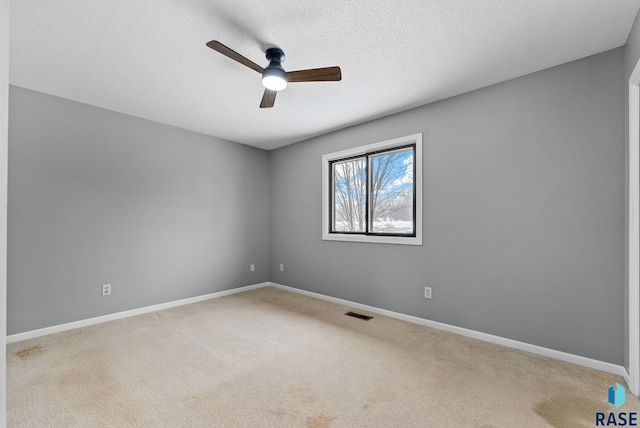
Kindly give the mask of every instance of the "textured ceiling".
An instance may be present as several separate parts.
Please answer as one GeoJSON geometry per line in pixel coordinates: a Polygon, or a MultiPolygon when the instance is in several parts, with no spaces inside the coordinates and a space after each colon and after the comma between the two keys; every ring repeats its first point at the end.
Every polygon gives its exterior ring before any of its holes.
{"type": "Polygon", "coordinates": [[[270,149],[462,93],[624,45],[640,5],[640,0],[410,0],[399,2],[376,0],[326,0],[309,3],[293,0],[11,0],[10,84],[11,84],[245,144],[270,149]],[[340,65],[343,78],[342,82],[294,83],[278,95],[274,109],[259,109],[263,90],[259,74],[207,48],[205,43],[216,39],[262,66],[268,65],[263,52],[273,45],[284,49],[286,71],[340,65]]]}

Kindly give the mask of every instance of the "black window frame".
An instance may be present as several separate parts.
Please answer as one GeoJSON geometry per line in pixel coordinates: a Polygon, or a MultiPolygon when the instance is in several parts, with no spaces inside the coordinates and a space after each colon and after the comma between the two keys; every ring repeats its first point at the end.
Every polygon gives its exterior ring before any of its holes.
{"type": "Polygon", "coordinates": [[[329,202],[328,207],[329,211],[328,216],[328,233],[334,235],[352,235],[367,236],[398,237],[417,238],[417,188],[416,184],[417,152],[416,142],[407,144],[403,144],[378,150],[366,151],[362,153],[329,160],[328,165],[329,170],[327,175],[329,180],[328,187],[329,191],[328,200],[329,202]],[[370,200],[372,196],[371,182],[372,182],[371,176],[372,172],[370,157],[376,155],[383,153],[403,150],[411,147],[412,151],[414,170],[412,177],[412,233],[387,233],[370,231],[371,226],[370,217],[370,200]],[[334,214],[334,199],[335,191],[334,170],[333,166],[334,164],[364,157],[366,170],[365,201],[365,231],[338,231],[334,230],[335,223],[334,214]]]}

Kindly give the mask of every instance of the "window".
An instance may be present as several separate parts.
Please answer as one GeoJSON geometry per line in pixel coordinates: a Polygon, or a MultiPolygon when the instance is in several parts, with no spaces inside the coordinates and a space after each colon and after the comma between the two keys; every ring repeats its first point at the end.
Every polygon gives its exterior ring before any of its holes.
{"type": "Polygon", "coordinates": [[[323,177],[323,240],[331,240],[418,245],[422,244],[421,218],[422,158],[422,133],[405,137],[325,155],[322,159],[323,177]]]}

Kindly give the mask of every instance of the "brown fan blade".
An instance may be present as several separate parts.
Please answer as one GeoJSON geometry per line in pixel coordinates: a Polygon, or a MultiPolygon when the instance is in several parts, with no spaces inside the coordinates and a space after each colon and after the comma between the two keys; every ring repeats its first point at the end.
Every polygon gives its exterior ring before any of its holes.
{"type": "Polygon", "coordinates": [[[325,67],[327,68],[322,68],[302,70],[287,72],[285,74],[287,78],[288,82],[304,82],[327,81],[341,81],[341,71],[339,67],[325,67]]]}
{"type": "Polygon", "coordinates": [[[272,108],[274,105],[277,92],[277,91],[270,90],[266,88],[260,104],[260,108],[272,108]]]}
{"type": "Polygon", "coordinates": [[[264,68],[260,66],[217,41],[214,40],[207,43],[207,46],[216,51],[246,66],[260,73],[263,73],[264,68]]]}

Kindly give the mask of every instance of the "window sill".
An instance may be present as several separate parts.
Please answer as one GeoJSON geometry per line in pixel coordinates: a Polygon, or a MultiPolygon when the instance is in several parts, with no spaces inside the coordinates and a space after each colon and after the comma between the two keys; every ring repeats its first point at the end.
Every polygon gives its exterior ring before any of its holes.
{"type": "Polygon", "coordinates": [[[371,243],[393,244],[400,245],[409,245],[422,246],[422,240],[420,236],[414,237],[384,236],[364,235],[339,234],[333,233],[329,234],[324,232],[322,239],[330,241],[344,241],[348,242],[371,243]]]}

